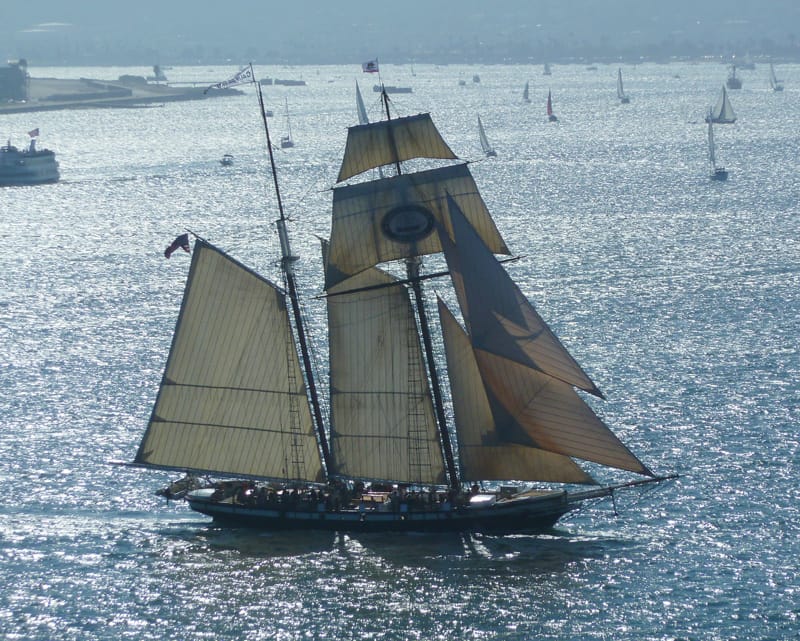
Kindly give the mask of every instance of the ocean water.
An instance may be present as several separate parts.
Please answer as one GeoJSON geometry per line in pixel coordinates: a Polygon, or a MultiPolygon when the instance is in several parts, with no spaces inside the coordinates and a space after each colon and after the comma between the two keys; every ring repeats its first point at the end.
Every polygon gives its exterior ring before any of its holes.
{"type": "MultiPolygon", "coordinates": [[[[548,536],[484,537],[282,535],[217,528],[208,519],[153,495],[173,475],[112,465],[132,460],[146,425],[166,358],[189,264],[183,251],[165,261],[162,250],[179,233],[189,228],[271,278],[278,279],[275,196],[266,171],[264,135],[255,94],[140,109],[78,110],[1,116],[2,134],[23,145],[31,128],[40,127],[40,146],[56,150],[63,178],[57,185],[0,189],[0,636],[9,640],[323,640],[784,640],[800,636],[800,436],[800,278],[799,179],[800,65],[781,65],[784,93],[769,92],[766,66],[743,72],[744,88],[730,93],[739,121],[715,129],[719,161],[731,172],[727,184],[709,181],[704,116],[727,76],[721,64],[644,65],[622,68],[631,104],[619,105],[615,95],[616,67],[554,66],[550,78],[538,66],[434,67],[383,66],[385,83],[414,86],[414,94],[393,96],[393,109],[402,116],[428,110],[455,152],[472,163],[472,171],[507,243],[521,259],[507,268],[609,400],[592,405],[630,448],[658,473],[678,472],[681,479],[654,490],[619,493],[616,503],[602,502],[568,517],[548,536]],[[479,113],[499,156],[483,160],[476,131],[479,113]],[[548,88],[560,123],[544,122],[548,88]],[[531,105],[520,100],[525,80],[531,81],[531,105]],[[220,167],[222,153],[235,154],[235,166],[220,167]]],[[[286,103],[296,147],[275,153],[279,175],[314,342],[324,351],[317,236],[328,235],[330,198],[349,125],[355,124],[354,83],[359,81],[372,118],[381,113],[373,81],[356,67],[258,67],[257,76],[304,78],[307,87],[264,87],[273,139],[286,133],[286,103]]],[[[114,68],[33,69],[33,76],[110,79],[146,70],[114,68]]],[[[204,83],[227,79],[235,67],[167,69],[170,80],[204,83]]]]}

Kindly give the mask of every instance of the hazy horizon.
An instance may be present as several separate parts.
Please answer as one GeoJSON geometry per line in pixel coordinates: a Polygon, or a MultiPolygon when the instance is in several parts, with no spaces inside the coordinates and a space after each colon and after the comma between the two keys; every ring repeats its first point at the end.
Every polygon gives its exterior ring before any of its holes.
{"type": "Polygon", "coordinates": [[[333,4],[306,0],[277,6],[246,0],[225,3],[178,0],[167,4],[144,0],[125,8],[91,0],[72,6],[51,0],[24,5],[4,5],[0,22],[0,49],[6,59],[26,58],[31,65],[88,64],[215,64],[251,60],[264,64],[350,63],[377,57],[388,62],[517,62],[568,59],[619,59],[746,55],[800,59],[800,40],[795,32],[800,22],[800,4],[794,0],[769,0],[759,3],[711,1],[700,3],[678,0],[669,6],[651,1],[620,0],[604,3],[576,0],[557,6],[538,0],[502,0],[491,7],[476,0],[437,3],[414,0],[389,6],[344,0],[333,4]]]}

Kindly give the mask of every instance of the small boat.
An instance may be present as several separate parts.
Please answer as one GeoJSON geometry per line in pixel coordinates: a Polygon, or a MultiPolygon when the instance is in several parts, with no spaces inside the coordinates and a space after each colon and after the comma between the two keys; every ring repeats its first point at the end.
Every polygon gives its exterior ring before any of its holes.
{"type": "Polygon", "coordinates": [[[728,171],[723,167],[717,165],[715,147],[715,142],[713,128],[713,123],[709,119],[708,124],[708,157],[712,171],[710,177],[712,180],[721,181],[727,180],[728,176],[728,171]]]}
{"type": "Polygon", "coordinates": [[[478,116],[478,125],[479,135],[481,146],[484,152],[487,157],[494,157],[498,155],[489,142],[484,129],[480,116],[478,116]]]}
{"type": "Polygon", "coordinates": [[[465,80],[462,79],[458,81],[459,86],[466,86],[466,84],[467,84],[465,80]]]}
{"type": "Polygon", "coordinates": [[[732,124],[736,122],[737,117],[730,102],[725,86],[723,85],[718,99],[714,106],[710,108],[705,121],[719,124],[732,124]]]}
{"type": "Polygon", "coordinates": [[[557,122],[558,120],[557,116],[553,113],[551,93],[549,90],[547,99],[546,108],[547,117],[549,122],[557,122]]]}
{"type": "Polygon", "coordinates": [[[373,91],[377,93],[381,93],[385,89],[386,94],[409,94],[413,92],[413,88],[404,86],[378,85],[377,84],[373,86],[373,91]]]}
{"type": "Polygon", "coordinates": [[[523,101],[526,103],[530,103],[529,90],[529,82],[526,81],[523,92],[522,97],[523,95],[523,101]]]}
{"type": "Polygon", "coordinates": [[[472,82],[476,84],[479,84],[480,82],[480,77],[478,74],[474,74],[472,78],[472,82]]]}
{"type": "Polygon", "coordinates": [[[48,149],[36,150],[36,144],[37,128],[35,136],[32,132],[29,148],[21,150],[11,144],[10,139],[5,146],[0,147],[0,186],[17,186],[34,185],[58,182],[60,176],[54,152],[48,149]]]}
{"type": "Polygon", "coordinates": [[[736,66],[732,65],[726,82],[728,89],[741,89],[742,85],[742,81],[740,77],[736,73],[736,66]]]}
{"type": "Polygon", "coordinates": [[[224,154],[220,161],[221,165],[226,166],[230,166],[234,164],[234,158],[232,154],[231,154],[225,153],[227,154],[224,154]]]}
{"type": "Polygon", "coordinates": [[[194,509],[221,524],[274,530],[403,533],[535,534],[548,531],[562,516],[625,488],[660,482],[675,476],[656,476],[606,425],[577,390],[602,398],[600,390],[565,348],[495,256],[510,253],[468,168],[447,145],[428,113],[392,119],[387,94],[381,94],[387,119],[350,127],[336,184],[332,189],[330,240],[323,242],[319,280],[326,292],[327,316],[316,322],[328,330],[329,402],[321,394],[295,273],[298,256],[293,255],[268,128],[263,118],[275,188],[282,285],[275,284],[218,247],[197,236],[171,347],[150,419],[132,465],[222,478],[196,490],[191,479],[170,485],[194,509]],[[601,485],[575,459],[638,476],[630,481],[601,485]],[[428,310],[422,288],[435,276],[461,310],[457,315],[442,298],[428,310]],[[447,271],[424,270],[423,259],[431,254],[447,263],[447,271]],[[426,158],[434,167],[406,172],[407,161],[426,158]],[[393,167],[393,176],[363,177],[378,167],[393,167]],[[389,261],[405,271],[402,278],[379,267],[389,261]]]}
{"type": "Polygon", "coordinates": [[[621,104],[626,104],[630,102],[629,97],[624,93],[622,77],[621,68],[618,68],[617,85],[617,95],[619,100],[621,104]]]}
{"type": "Polygon", "coordinates": [[[544,63],[543,74],[543,75],[548,76],[552,75],[551,67],[548,63],[544,63]]]}
{"type": "Polygon", "coordinates": [[[774,64],[770,63],[770,85],[773,92],[780,92],[784,89],[783,85],[781,81],[777,79],[774,68],[774,64]]]}
{"type": "Polygon", "coordinates": [[[273,79],[273,85],[292,86],[306,86],[307,82],[303,80],[287,79],[273,79]]]}
{"type": "Polygon", "coordinates": [[[281,148],[290,148],[294,146],[291,130],[289,114],[288,105],[288,100],[285,99],[286,118],[287,130],[287,135],[281,137],[280,144],[281,148]]]}

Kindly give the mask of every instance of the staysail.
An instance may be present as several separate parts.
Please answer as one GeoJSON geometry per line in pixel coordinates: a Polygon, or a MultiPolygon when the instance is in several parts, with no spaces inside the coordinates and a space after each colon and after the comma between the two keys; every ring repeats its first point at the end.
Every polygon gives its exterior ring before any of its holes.
{"type": "Polygon", "coordinates": [[[510,413],[505,412],[498,401],[490,402],[469,338],[445,304],[439,298],[439,313],[442,325],[455,418],[460,467],[464,478],[470,480],[516,480],[573,483],[594,483],[593,479],[568,457],[533,447],[523,428],[510,413]]]}
{"type": "Polygon", "coordinates": [[[488,394],[495,398],[521,429],[509,441],[644,474],[650,474],[649,470],[625,447],[574,390],[573,386],[600,395],[599,391],[527,301],[497,260],[474,232],[453,199],[448,199],[453,235],[451,239],[443,227],[437,228],[482,379],[488,394]]]}
{"type": "Polygon", "coordinates": [[[419,484],[442,484],[446,482],[443,461],[431,397],[413,310],[405,287],[393,286],[395,279],[379,269],[371,268],[328,290],[327,300],[329,321],[331,406],[331,439],[334,469],[331,473],[349,477],[419,484]]]}
{"type": "Polygon", "coordinates": [[[133,464],[154,467],[277,479],[323,481],[323,472],[304,382],[290,328],[285,297],[282,290],[210,244],[197,239],[181,310],[167,364],[149,424],[133,464]]]}

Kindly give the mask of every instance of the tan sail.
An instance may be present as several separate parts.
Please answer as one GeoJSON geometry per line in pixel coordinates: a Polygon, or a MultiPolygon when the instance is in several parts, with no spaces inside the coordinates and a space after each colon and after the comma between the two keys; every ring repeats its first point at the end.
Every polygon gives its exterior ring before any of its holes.
{"type": "Polygon", "coordinates": [[[455,243],[440,229],[441,240],[468,330],[482,380],[488,393],[498,401],[525,433],[517,442],[557,453],[645,474],[651,473],[619,440],[576,393],[572,386],[596,389],[516,286],[494,256],[485,248],[460,211],[457,204],[451,199],[449,208],[455,243]]]}
{"type": "Polygon", "coordinates": [[[384,285],[379,288],[337,295],[346,285],[329,290],[328,302],[330,350],[332,444],[335,473],[350,477],[388,480],[407,483],[445,484],[444,464],[414,316],[405,286],[385,286],[395,282],[391,276],[376,268],[363,272],[346,283],[347,290],[384,285]]]}
{"type": "Polygon", "coordinates": [[[591,484],[595,481],[568,457],[519,443],[524,435],[524,429],[510,414],[494,411],[486,392],[469,339],[445,304],[439,299],[439,313],[442,324],[454,411],[460,464],[463,477],[469,480],[516,480],[591,484]]]}
{"type": "Polygon", "coordinates": [[[530,444],[545,450],[643,474],[650,474],[649,470],[629,451],[578,395],[571,386],[540,372],[507,359],[476,349],[475,356],[485,385],[523,429],[530,439],[530,444]]]}
{"type": "Polygon", "coordinates": [[[349,128],[345,151],[337,182],[341,182],[361,173],[381,166],[418,158],[456,159],[455,155],[441,136],[432,121],[430,114],[425,113],[366,125],[360,125],[349,128]]]}
{"type": "Polygon", "coordinates": [[[276,287],[211,245],[198,240],[168,361],[151,419],[134,462],[139,465],[270,478],[322,481],[322,468],[303,379],[291,335],[284,294],[276,287]]]}
{"type": "Polygon", "coordinates": [[[475,347],[500,355],[541,371],[583,390],[601,396],[598,389],[560,342],[469,224],[455,199],[451,199],[449,208],[451,224],[454,234],[452,238],[440,230],[439,235],[467,328],[475,347]]]}
{"type": "Polygon", "coordinates": [[[457,202],[464,215],[486,245],[495,253],[509,253],[466,165],[460,164],[360,184],[338,187],[333,190],[333,218],[329,254],[326,267],[326,289],[365,269],[386,261],[440,252],[441,244],[435,231],[436,223],[449,226],[448,218],[445,214],[448,194],[457,202]]]}

